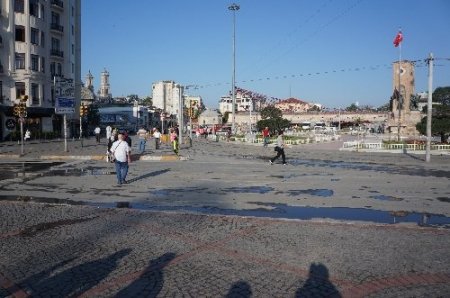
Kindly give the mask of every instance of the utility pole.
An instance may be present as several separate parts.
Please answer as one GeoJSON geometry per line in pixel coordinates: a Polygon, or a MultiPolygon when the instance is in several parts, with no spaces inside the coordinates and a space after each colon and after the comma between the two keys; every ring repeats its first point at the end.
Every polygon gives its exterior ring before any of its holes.
{"type": "Polygon", "coordinates": [[[235,76],[236,70],[235,72],[236,66],[235,60],[236,53],[235,55],[236,49],[236,40],[235,35],[236,29],[235,31],[236,25],[235,27],[236,19],[236,13],[240,8],[240,6],[234,3],[228,7],[229,10],[233,12],[233,61],[232,82],[232,132],[235,133],[235,107],[236,103],[235,80],[235,76]]]}
{"type": "Polygon", "coordinates": [[[427,113],[427,123],[426,130],[427,134],[426,153],[426,162],[430,162],[431,139],[431,135],[432,129],[431,125],[432,123],[432,92],[433,70],[433,55],[431,52],[428,61],[429,68],[428,79],[428,92],[427,113]]]}

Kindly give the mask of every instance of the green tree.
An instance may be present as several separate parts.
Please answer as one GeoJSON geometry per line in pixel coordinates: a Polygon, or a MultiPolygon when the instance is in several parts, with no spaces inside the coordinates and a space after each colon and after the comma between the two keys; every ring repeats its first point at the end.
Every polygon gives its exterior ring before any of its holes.
{"type": "MultiPolygon", "coordinates": [[[[438,103],[433,105],[432,114],[432,118],[431,131],[432,135],[437,135],[441,137],[441,142],[445,142],[450,134],[450,87],[437,87],[433,93],[433,102],[438,103]]],[[[417,130],[422,134],[426,134],[426,129],[427,117],[424,117],[416,126],[417,130]]],[[[428,107],[424,107],[424,111],[426,111],[428,107]]]]}
{"type": "Polygon", "coordinates": [[[147,96],[144,100],[143,98],[142,104],[148,107],[149,107],[153,106],[153,102],[151,97],[147,96]]]}
{"type": "Polygon", "coordinates": [[[226,112],[225,112],[222,118],[222,123],[224,123],[224,124],[228,122],[230,112],[228,111],[226,112]]]}
{"type": "Polygon", "coordinates": [[[100,124],[100,116],[98,108],[98,106],[94,104],[93,104],[89,106],[88,110],[87,119],[88,125],[92,127],[100,124]]]}
{"type": "Polygon", "coordinates": [[[257,129],[260,131],[266,127],[268,127],[272,135],[273,134],[278,130],[282,130],[286,128],[290,127],[291,123],[289,120],[282,118],[282,111],[274,106],[267,106],[260,111],[262,120],[258,121],[257,124],[257,129]]]}
{"type": "Polygon", "coordinates": [[[354,103],[351,104],[351,105],[344,109],[347,111],[349,111],[353,112],[358,110],[358,106],[354,103]]]}

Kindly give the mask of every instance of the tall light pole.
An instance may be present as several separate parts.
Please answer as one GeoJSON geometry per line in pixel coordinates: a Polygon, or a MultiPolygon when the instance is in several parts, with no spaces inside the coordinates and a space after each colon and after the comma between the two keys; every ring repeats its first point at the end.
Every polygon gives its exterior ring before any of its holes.
{"type": "Polygon", "coordinates": [[[233,61],[232,82],[232,132],[235,133],[235,107],[236,103],[235,90],[235,27],[236,11],[240,9],[240,6],[234,3],[227,8],[233,12],[233,61]]]}

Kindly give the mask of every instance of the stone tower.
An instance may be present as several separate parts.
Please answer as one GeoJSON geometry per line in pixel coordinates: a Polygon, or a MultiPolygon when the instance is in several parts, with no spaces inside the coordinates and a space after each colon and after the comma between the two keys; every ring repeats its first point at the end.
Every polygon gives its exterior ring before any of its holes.
{"type": "Polygon", "coordinates": [[[411,136],[417,133],[415,126],[420,120],[420,112],[416,111],[411,111],[410,106],[411,96],[415,94],[415,71],[413,62],[405,60],[401,61],[393,62],[393,78],[392,83],[393,97],[390,102],[391,112],[388,122],[388,128],[390,133],[398,134],[403,137],[411,136]],[[399,105],[399,99],[394,96],[397,90],[400,90],[401,105],[399,105]]]}
{"type": "Polygon", "coordinates": [[[101,74],[101,81],[100,85],[99,96],[100,100],[108,100],[112,98],[110,91],[109,74],[109,73],[105,68],[104,70],[101,74]]]}
{"type": "Polygon", "coordinates": [[[94,78],[91,73],[89,69],[89,71],[87,75],[86,74],[85,87],[92,91],[94,91],[93,80],[94,78]]]}

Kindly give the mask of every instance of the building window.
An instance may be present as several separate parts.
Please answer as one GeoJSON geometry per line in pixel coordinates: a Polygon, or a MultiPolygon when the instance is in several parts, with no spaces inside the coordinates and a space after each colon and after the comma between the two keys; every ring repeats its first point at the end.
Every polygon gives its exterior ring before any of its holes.
{"type": "Polygon", "coordinates": [[[39,69],[39,57],[40,56],[31,54],[31,70],[36,71],[40,70],[39,69]]]}
{"type": "Polygon", "coordinates": [[[55,77],[56,75],[56,66],[55,62],[52,62],[50,65],[50,72],[52,77],[55,77]]]}
{"type": "Polygon", "coordinates": [[[23,26],[16,25],[15,30],[15,41],[25,42],[25,27],[23,26]]]}
{"type": "Polygon", "coordinates": [[[59,25],[60,23],[60,15],[58,13],[52,12],[51,21],[52,24],[56,24],[59,25]]]}
{"type": "Polygon", "coordinates": [[[60,40],[55,38],[52,38],[52,48],[50,49],[54,50],[59,51],[60,47],[60,40]]]}
{"type": "Polygon", "coordinates": [[[21,96],[25,95],[25,83],[23,82],[17,82],[15,83],[16,95],[16,99],[20,99],[21,96]]]}
{"type": "Polygon", "coordinates": [[[74,27],[72,24],[71,28],[72,36],[74,35],[74,27]]]}
{"type": "Polygon", "coordinates": [[[37,45],[39,44],[39,30],[34,28],[31,28],[31,43],[37,45]]]}
{"type": "Polygon", "coordinates": [[[72,65],[72,75],[74,72],[75,66],[73,62],[72,65]]]}
{"type": "Polygon", "coordinates": [[[18,13],[24,13],[24,0],[15,0],[14,5],[14,11],[18,13]]]}
{"type": "Polygon", "coordinates": [[[4,99],[3,96],[2,81],[1,82],[0,80],[0,102],[2,102],[2,104],[4,99]]]}
{"type": "Polygon", "coordinates": [[[45,35],[43,31],[41,31],[41,38],[40,43],[41,41],[41,47],[45,48],[45,35]]]}
{"type": "Polygon", "coordinates": [[[61,63],[58,63],[57,66],[57,75],[60,76],[62,75],[62,67],[61,63]]]}
{"type": "Polygon", "coordinates": [[[30,14],[31,16],[38,17],[39,9],[38,0],[30,0],[29,2],[29,6],[30,14]]]}
{"type": "Polygon", "coordinates": [[[32,83],[31,86],[31,94],[32,104],[39,104],[39,85],[34,83],[32,83]]]}
{"type": "Polygon", "coordinates": [[[40,7],[40,17],[43,21],[45,18],[45,9],[43,4],[41,4],[40,7]]]}
{"type": "Polygon", "coordinates": [[[74,17],[74,9],[75,11],[74,6],[73,7],[72,5],[71,10],[72,17],[74,17]]]}
{"type": "Polygon", "coordinates": [[[41,57],[41,65],[40,63],[41,68],[41,72],[44,73],[45,73],[45,57],[41,57]]]}
{"type": "Polygon", "coordinates": [[[18,69],[25,69],[25,53],[15,53],[15,68],[18,69]]]}
{"type": "Polygon", "coordinates": [[[72,55],[74,55],[74,44],[72,44],[72,55]]]}

